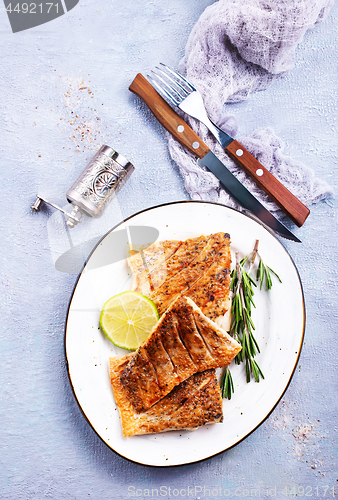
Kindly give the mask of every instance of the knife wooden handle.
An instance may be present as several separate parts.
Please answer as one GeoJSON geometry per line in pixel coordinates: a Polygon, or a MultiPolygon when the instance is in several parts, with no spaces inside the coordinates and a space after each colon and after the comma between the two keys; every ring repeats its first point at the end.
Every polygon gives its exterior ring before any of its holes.
{"type": "Polygon", "coordinates": [[[234,161],[238,164],[251,176],[261,189],[262,189],[272,198],[297,226],[302,226],[311,211],[297,198],[279,181],[253,156],[237,141],[235,139],[231,144],[224,149],[234,161]]]}
{"type": "Polygon", "coordinates": [[[148,106],[160,123],[184,146],[192,153],[199,158],[203,158],[210,150],[207,146],[189,126],[156,91],[143,75],[137,74],[135,78],[129,87],[129,90],[139,96],[148,106]]]}

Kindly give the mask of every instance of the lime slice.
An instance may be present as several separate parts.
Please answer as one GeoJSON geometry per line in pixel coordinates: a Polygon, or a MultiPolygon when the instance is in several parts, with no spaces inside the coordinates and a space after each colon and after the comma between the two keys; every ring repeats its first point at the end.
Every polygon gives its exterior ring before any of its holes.
{"type": "Polygon", "coordinates": [[[107,300],[103,306],[100,318],[100,327],[109,340],[115,345],[123,349],[134,350],[138,348],[148,337],[157,323],[159,318],[158,312],[154,302],[137,292],[127,291],[116,295],[107,300]]]}

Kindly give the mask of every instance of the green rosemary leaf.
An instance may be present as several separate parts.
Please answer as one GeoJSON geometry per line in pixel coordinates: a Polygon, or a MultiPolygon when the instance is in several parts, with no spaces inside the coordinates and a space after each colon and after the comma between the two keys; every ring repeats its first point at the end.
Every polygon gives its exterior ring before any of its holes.
{"type": "Polygon", "coordinates": [[[256,346],[252,335],[249,335],[249,339],[247,340],[249,340],[251,356],[252,358],[257,354],[256,352],[256,348],[255,348],[256,346]]]}
{"type": "Polygon", "coordinates": [[[242,342],[242,349],[241,351],[243,360],[245,358],[246,358],[249,353],[248,350],[247,339],[247,335],[244,331],[243,333],[242,342]]]}
{"type": "Polygon", "coordinates": [[[263,264],[262,269],[262,273],[260,279],[260,290],[262,290],[263,282],[264,284],[265,272],[265,268],[263,264]]]}
{"type": "Polygon", "coordinates": [[[271,277],[269,271],[267,267],[265,267],[266,279],[266,281],[267,289],[270,290],[272,286],[272,282],[271,277]]]}
{"type": "Polygon", "coordinates": [[[246,309],[245,310],[245,316],[247,321],[250,325],[253,330],[255,330],[255,327],[252,319],[250,315],[246,309]]]}
{"type": "Polygon", "coordinates": [[[260,353],[260,349],[258,344],[253,334],[252,335],[252,332],[250,336],[255,346],[255,349],[256,347],[258,353],[260,353]]]}
{"type": "Polygon", "coordinates": [[[234,391],[234,386],[232,376],[229,367],[225,367],[225,368],[221,383],[221,389],[222,397],[230,400],[234,391]]]}
{"type": "Polygon", "coordinates": [[[231,276],[230,274],[231,278],[230,289],[232,290],[234,289],[237,277],[236,272],[234,271],[232,271],[231,276]]]}
{"type": "Polygon", "coordinates": [[[253,374],[254,378],[256,382],[259,382],[259,373],[256,364],[254,360],[251,360],[250,364],[251,366],[251,370],[253,374]]]}
{"type": "Polygon", "coordinates": [[[254,308],[256,308],[256,306],[253,300],[252,296],[249,297],[251,305],[253,305],[254,308]]]}
{"type": "Polygon", "coordinates": [[[256,275],[256,280],[261,283],[260,284],[260,289],[262,289],[264,281],[265,281],[266,287],[268,291],[272,288],[272,281],[271,277],[270,272],[274,274],[281,283],[282,281],[281,279],[275,271],[268,266],[264,264],[264,263],[261,257],[260,256],[260,260],[256,275]]]}
{"type": "Polygon", "coordinates": [[[265,379],[264,375],[263,375],[262,371],[257,363],[253,358],[251,361],[252,370],[256,381],[257,382],[259,382],[259,378],[265,379]]]}
{"type": "Polygon", "coordinates": [[[247,357],[246,360],[246,381],[248,384],[251,380],[251,376],[250,361],[247,357]]]}
{"type": "Polygon", "coordinates": [[[255,286],[256,288],[257,286],[257,285],[253,278],[247,273],[246,274],[251,284],[255,286]]]}
{"type": "Polygon", "coordinates": [[[243,258],[240,262],[241,267],[245,267],[244,266],[251,254],[243,258]]]}
{"type": "Polygon", "coordinates": [[[272,269],[268,266],[266,266],[269,271],[271,272],[276,276],[280,283],[282,283],[282,281],[278,274],[272,269]]]}
{"type": "Polygon", "coordinates": [[[256,278],[257,281],[261,281],[263,276],[263,262],[261,259],[260,261],[257,269],[256,278]]]}
{"type": "Polygon", "coordinates": [[[235,299],[236,297],[236,320],[239,321],[243,318],[243,309],[241,300],[239,294],[236,294],[235,299]]]}

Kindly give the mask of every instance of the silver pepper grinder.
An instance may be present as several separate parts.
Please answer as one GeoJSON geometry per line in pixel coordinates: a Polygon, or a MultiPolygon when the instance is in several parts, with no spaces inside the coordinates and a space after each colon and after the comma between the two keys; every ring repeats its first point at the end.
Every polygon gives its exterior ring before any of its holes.
{"type": "Polygon", "coordinates": [[[91,160],[85,169],[66,194],[68,202],[72,205],[72,209],[70,213],[50,202],[38,195],[36,201],[32,206],[32,210],[39,212],[42,202],[44,202],[63,212],[67,217],[66,223],[68,227],[73,227],[80,221],[83,214],[92,217],[100,217],[106,206],[126,181],[134,170],[134,166],[125,158],[109,146],[103,145],[91,160]]]}

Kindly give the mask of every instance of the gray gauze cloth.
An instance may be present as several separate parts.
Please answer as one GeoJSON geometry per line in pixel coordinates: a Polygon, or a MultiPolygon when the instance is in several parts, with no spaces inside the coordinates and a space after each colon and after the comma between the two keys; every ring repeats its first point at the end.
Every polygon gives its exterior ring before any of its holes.
{"type": "MultiPolygon", "coordinates": [[[[333,4],[333,0],[219,0],[204,11],[189,36],[184,57],[180,63],[180,70],[201,92],[209,117],[234,138],[237,132],[237,122],[233,116],[224,116],[224,104],[246,100],[252,92],[264,89],[277,78],[293,67],[293,53],[307,30],[325,18],[333,4]]],[[[240,142],[252,154],[277,178],[306,205],[326,199],[333,194],[329,185],[315,176],[313,170],[284,154],[284,145],[271,128],[254,131],[249,137],[240,137],[240,142]]],[[[213,174],[200,168],[195,157],[170,136],[169,141],[169,150],[172,158],[178,165],[185,182],[185,186],[192,199],[218,202],[232,207],[239,208],[237,204],[220,186],[219,182],[213,174]]],[[[216,140],[200,122],[185,116],[186,120],[199,136],[249,190],[271,211],[279,211],[277,205],[230,159],[216,140]]]]}

